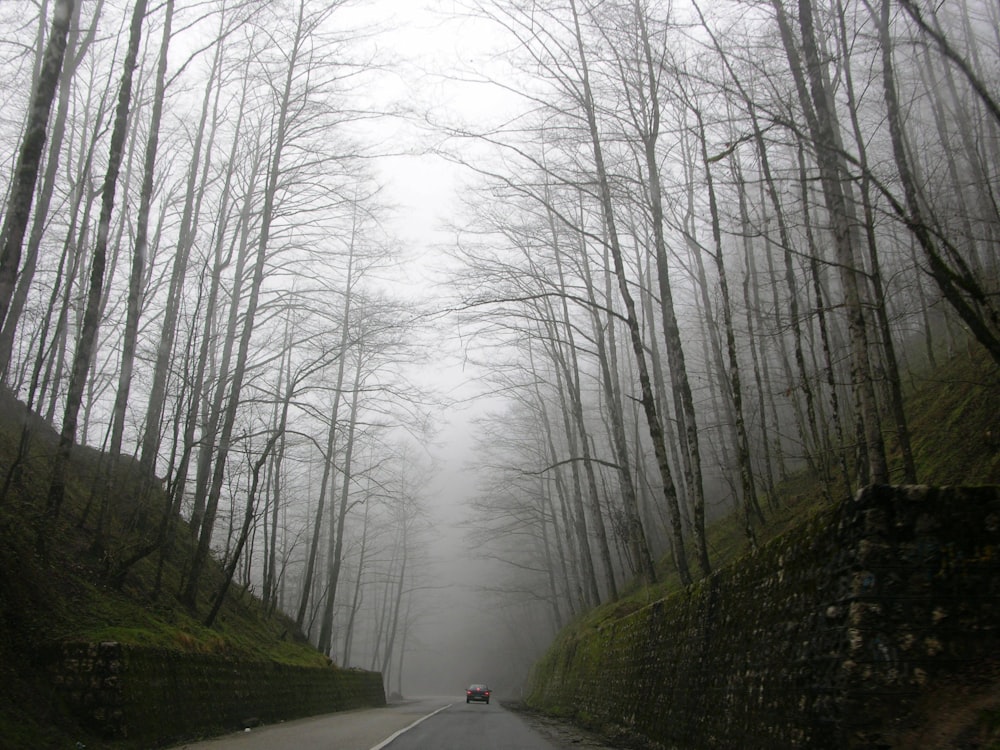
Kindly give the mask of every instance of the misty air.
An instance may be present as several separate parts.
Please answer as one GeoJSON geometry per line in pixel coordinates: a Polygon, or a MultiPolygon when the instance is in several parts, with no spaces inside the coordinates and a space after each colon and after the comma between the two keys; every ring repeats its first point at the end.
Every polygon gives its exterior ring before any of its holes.
{"type": "Polygon", "coordinates": [[[712,0],[3,0],[0,4],[0,381],[0,750],[508,749],[987,748],[1000,743],[1000,347],[1000,6],[978,0],[712,0]]]}

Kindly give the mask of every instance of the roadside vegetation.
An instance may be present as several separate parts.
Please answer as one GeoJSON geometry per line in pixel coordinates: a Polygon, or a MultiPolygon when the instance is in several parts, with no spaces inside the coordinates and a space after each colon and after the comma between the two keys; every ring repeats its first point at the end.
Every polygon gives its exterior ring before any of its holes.
{"type": "MultiPolygon", "coordinates": [[[[967,350],[953,353],[943,365],[910,379],[906,407],[912,416],[913,450],[922,484],[937,486],[1000,485],[1000,446],[996,416],[1000,407],[1000,371],[978,351],[967,350]]],[[[924,696],[918,710],[919,718],[901,747],[968,748],[1000,749],[1000,664],[986,662],[965,672],[962,677],[939,685],[924,696]]],[[[786,533],[847,497],[824,497],[820,483],[807,472],[801,472],[779,485],[779,501],[758,533],[758,543],[762,545],[786,533]]],[[[677,592],[683,587],[669,558],[664,558],[657,564],[660,577],[656,585],[631,586],[622,597],[583,614],[561,632],[560,638],[573,638],[576,632],[602,629],[604,625],[677,592]]],[[[736,563],[748,550],[740,513],[736,511],[708,525],[707,535],[717,569],[736,563]]],[[[619,740],[634,748],[639,741],[635,737],[617,738],[618,728],[589,723],[586,716],[570,717],[611,742],[619,740]]],[[[519,710],[532,711],[517,703],[519,710]]]]}
{"type": "MultiPolygon", "coordinates": [[[[267,610],[252,592],[232,584],[212,627],[203,625],[204,615],[226,579],[221,565],[212,558],[206,580],[196,611],[181,604],[177,597],[194,541],[192,534],[176,533],[174,546],[158,548],[129,569],[128,575],[116,581],[108,577],[116,562],[99,553],[93,527],[83,524],[94,501],[92,489],[101,469],[101,454],[86,448],[76,448],[70,461],[68,491],[58,524],[40,524],[48,467],[57,437],[55,431],[33,418],[32,452],[21,465],[19,478],[0,507],[0,746],[7,748],[74,748],[82,733],[54,700],[45,661],[52,643],[113,641],[186,653],[206,653],[316,667],[330,665],[326,656],[316,650],[283,612],[267,610]]],[[[147,503],[138,506],[134,500],[140,478],[133,464],[122,464],[111,483],[115,544],[107,546],[125,555],[148,543],[146,526],[159,520],[159,493],[149,494],[147,503]]],[[[3,400],[0,422],[0,472],[9,474],[25,417],[23,407],[8,397],[3,400]]],[[[83,742],[89,748],[104,746],[88,736],[83,742]]],[[[174,526],[185,523],[176,516],[169,521],[174,526]]]]}
{"type": "MultiPolygon", "coordinates": [[[[911,378],[907,402],[913,436],[913,450],[921,484],[942,486],[1000,484],[1000,432],[996,417],[1000,410],[1000,371],[979,351],[972,349],[953,353],[939,368],[911,378]]],[[[820,483],[807,472],[798,472],[778,487],[778,501],[757,533],[758,544],[762,544],[783,534],[834,503],[843,501],[845,496],[825,497],[820,483]]],[[[679,590],[681,584],[669,559],[664,557],[658,564],[659,580],[655,585],[630,588],[620,599],[587,612],[576,625],[592,626],[606,619],[612,619],[679,590]]],[[[725,567],[747,553],[747,542],[739,512],[734,512],[708,525],[706,535],[717,568],[725,567]]]]}

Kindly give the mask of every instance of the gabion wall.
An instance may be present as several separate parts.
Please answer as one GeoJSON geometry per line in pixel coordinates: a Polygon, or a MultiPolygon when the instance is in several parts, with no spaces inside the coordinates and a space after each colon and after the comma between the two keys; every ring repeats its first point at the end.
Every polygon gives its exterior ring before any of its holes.
{"type": "Polygon", "coordinates": [[[277,663],[234,660],[226,657],[123,646],[118,643],[63,644],[51,662],[57,698],[67,704],[85,728],[106,739],[126,740],[130,746],[148,748],[249,726],[356,708],[386,705],[381,674],[353,669],[296,667],[277,663]]]}
{"type": "Polygon", "coordinates": [[[861,490],[857,496],[682,592],[594,629],[567,629],[534,669],[526,702],[534,708],[639,736],[666,748],[884,748],[897,731],[913,722],[917,699],[939,678],[960,676],[1000,654],[1000,488],[874,487],[861,490]]]}

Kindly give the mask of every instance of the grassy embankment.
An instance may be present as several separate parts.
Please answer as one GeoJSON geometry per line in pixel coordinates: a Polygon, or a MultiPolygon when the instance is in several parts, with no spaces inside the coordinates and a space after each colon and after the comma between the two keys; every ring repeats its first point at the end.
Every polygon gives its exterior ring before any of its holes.
{"type": "MultiPolygon", "coordinates": [[[[1000,484],[1000,373],[978,349],[973,355],[963,351],[930,373],[911,376],[906,385],[906,407],[919,483],[938,486],[1000,484]]],[[[778,496],[770,504],[762,496],[761,501],[767,521],[755,529],[758,544],[764,544],[846,496],[846,491],[831,491],[826,498],[817,477],[807,472],[801,472],[791,476],[777,487],[778,496]]],[[[671,561],[664,557],[658,566],[660,579],[654,586],[629,589],[618,601],[593,610],[582,618],[589,625],[635,609],[679,590],[680,582],[671,561]]],[[[723,567],[745,554],[748,548],[741,514],[735,512],[708,525],[707,536],[713,568],[723,567]]],[[[898,452],[898,443],[887,433],[887,450],[898,452]]],[[[689,550],[689,565],[693,575],[698,575],[697,561],[689,550]]],[[[890,455],[890,466],[899,467],[898,456],[890,455]]]]}
{"type": "MultiPolygon", "coordinates": [[[[906,390],[907,413],[919,483],[930,485],[1000,485],[1000,372],[980,351],[959,353],[933,371],[909,379],[906,390]]],[[[984,667],[984,676],[974,685],[951,684],[927,696],[922,712],[926,723],[913,729],[914,747],[967,747],[1000,748],[1000,682],[995,681],[993,669],[984,667]],[[971,739],[984,744],[960,744],[971,739]]],[[[847,489],[825,495],[816,477],[803,471],[780,484],[777,497],[765,509],[767,522],[756,529],[757,541],[761,546],[848,497],[847,489]]],[[[660,561],[658,582],[653,586],[631,587],[621,598],[584,614],[562,632],[560,638],[573,638],[576,632],[592,630],[682,589],[674,566],[666,559],[660,561]]],[[[706,532],[715,570],[735,562],[749,550],[739,512],[710,524],[706,532]]],[[[898,452],[898,442],[887,434],[887,450],[898,452]]],[[[693,574],[697,575],[697,562],[693,557],[688,561],[693,574]]],[[[891,466],[899,466],[898,454],[890,457],[891,466]]]]}
{"type": "MultiPolygon", "coordinates": [[[[155,538],[162,517],[163,493],[158,484],[147,490],[145,500],[139,500],[142,484],[134,462],[126,458],[109,483],[98,479],[105,470],[98,452],[84,448],[76,449],[68,473],[67,496],[56,521],[43,517],[56,436],[51,427],[32,417],[29,448],[22,461],[16,461],[26,417],[22,406],[7,396],[0,397],[0,488],[15,473],[0,501],[0,748],[73,747],[82,734],[55,702],[41,661],[47,643],[115,641],[192,653],[205,653],[306,666],[328,665],[326,657],[311,647],[290,618],[266,611],[252,594],[234,583],[212,628],[202,624],[223,579],[220,565],[210,561],[195,609],[183,606],[177,597],[191,551],[191,536],[182,530],[170,548],[157,549],[119,576],[114,575],[124,560],[155,538]],[[103,543],[95,532],[102,503],[106,498],[109,514],[103,543]]],[[[103,747],[92,738],[85,738],[88,748],[103,747]]],[[[169,520],[173,526],[183,522],[175,517],[169,520]]]]}

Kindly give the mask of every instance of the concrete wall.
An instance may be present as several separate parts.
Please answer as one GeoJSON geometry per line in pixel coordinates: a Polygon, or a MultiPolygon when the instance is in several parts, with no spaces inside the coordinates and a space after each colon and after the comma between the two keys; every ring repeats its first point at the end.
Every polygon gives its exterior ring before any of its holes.
{"type": "Polygon", "coordinates": [[[1000,654],[1000,488],[872,487],[689,589],[594,629],[567,628],[533,672],[526,702],[533,707],[648,738],[665,748],[881,748],[913,720],[917,701],[938,679],[963,674],[1000,654]]]}
{"type": "Polygon", "coordinates": [[[238,729],[251,724],[268,723],[354,708],[386,705],[381,674],[356,670],[295,667],[278,663],[243,661],[217,656],[130,647],[117,643],[63,644],[53,655],[51,666],[57,699],[64,702],[88,730],[105,739],[127,740],[128,745],[147,748],[238,729]]]}

